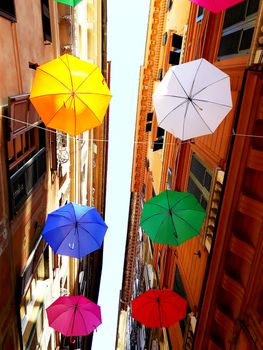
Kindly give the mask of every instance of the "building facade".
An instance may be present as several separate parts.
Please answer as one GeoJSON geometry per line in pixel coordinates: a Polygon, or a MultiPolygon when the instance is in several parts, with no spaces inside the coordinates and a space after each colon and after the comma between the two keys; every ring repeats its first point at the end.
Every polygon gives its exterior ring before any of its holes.
{"type": "Polygon", "coordinates": [[[138,349],[246,349],[261,349],[263,345],[262,320],[262,234],[262,169],[261,165],[262,154],[261,141],[263,137],[261,125],[262,115],[262,1],[245,1],[219,14],[214,14],[186,1],[151,1],[144,64],[141,71],[137,112],[132,184],[131,206],[122,289],[120,297],[119,331],[117,335],[117,348],[138,349]],[[183,142],[158,127],[152,100],[153,91],[171,66],[201,58],[205,58],[230,76],[233,107],[231,111],[213,134],[183,142]],[[200,235],[177,247],[152,243],[147,235],[140,230],[139,221],[144,202],[166,189],[192,192],[206,211],[206,216],[200,235]],[[131,300],[149,288],[166,288],[174,290],[188,301],[187,317],[167,329],[146,329],[131,318],[131,300]],[[143,254],[139,254],[138,246],[142,246],[143,254]],[[137,268],[139,260],[142,267],[137,268]]]}
{"type": "MultiPolygon", "coordinates": [[[[1,172],[0,195],[0,267],[1,271],[0,282],[0,348],[4,350],[25,349],[43,349],[70,348],[69,340],[60,335],[48,326],[45,308],[60,295],[82,294],[97,303],[101,269],[102,249],[80,260],[56,255],[42,238],[41,233],[48,213],[70,201],[96,207],[104,218],[106,177],[107,144],[97,144],[94,139],[108,139],[108,114],[101,126],[80,135],[75,139],[64,133],[46,128],[29,101],[29,96],[36,67],[65,53],[72,54],[99,66],[103,72],[105,79],[110,80],[106,56],[106,2],[84,0],[75,8],[51,0],[25,1],[14,0],[2,2],[0,6],[0,46],[2,50],[0,69],[1,82],[0,97],[1,112],[0,123],[0,166],[1,172]]],[[[93,337],[77,339],[78,346],[87,349],[93,337]]]]}

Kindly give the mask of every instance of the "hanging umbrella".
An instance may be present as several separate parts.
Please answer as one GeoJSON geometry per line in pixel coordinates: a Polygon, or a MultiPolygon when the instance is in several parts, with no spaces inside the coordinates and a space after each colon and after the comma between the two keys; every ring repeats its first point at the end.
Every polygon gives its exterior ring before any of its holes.
{"type": "Polygon", "coordinates": [[[151,289],[132,300],[132,317],[149,328],[157,328],[168,327],[174,324],[178,321],[182,319],[186,316],[187,301],[183,298],[171,290],[157,290],[151,289]]]}
{"type": "Polygon", "coordinates": [[[239,3],[243,2],[245,0],[190,0],[194,3],[214,13],[218,13],[239,3]]]}
{"type": "Polygon", "coordinates": [[[36,71],[31,92],[30,99],[45,125],[51,128],[65,132],[71,135],[76,135],[93,128],[101,124],[106,113],[111,98],[111,94],[103,76],[98,67],[94,65],[70,55],[66,54],[62,56],[38,67],[36,71]]]}
{"type": "Polygon", "coordinates": [[[153,94],[153,101],[159,126],[172,134],[177,138],[184,140],[204,135],[213,133],[225,117],[232,107],[232,103],[230,87],[230,80],[229,76],[204,59],[201,59],[170,67],[153,94]]]}
{"type": "Polygon", "coordinates": [[[84,336],[89,334],[95,329],[102,323],[101,316],[100,306],[92,302],[88,299],[82,296],[62,296],[56,300],[46,309],[49,325],[49,326],[66,336],[84,336]]]}
{"type": "Polygon", "coordinates": [[[63,3],[70,6],[75,6],[83,0],[54,0],[57,2],[63,3]]]}
{"type": "Polygon", "coordinates": [[[143,209],[140,221],[140,225],[149,236],[153,242],[173,245],[177,246],[199,234],[201,229],[202,223],[205,217],[205,211],[193,195],[187,192],[178,192],[170,190],[167,190],[162,192],[145,203],[143,209]]]}
{"type": "Polygon", "coordinates": [[[42,234],[44,238],[51,247],[55,253],[73,257],[80,258],[100,248],[102,244],[107,228],[107,226],[95,208],[77,204],[70,202],[62,207],[48,214],[48,215],[42,234]]]}

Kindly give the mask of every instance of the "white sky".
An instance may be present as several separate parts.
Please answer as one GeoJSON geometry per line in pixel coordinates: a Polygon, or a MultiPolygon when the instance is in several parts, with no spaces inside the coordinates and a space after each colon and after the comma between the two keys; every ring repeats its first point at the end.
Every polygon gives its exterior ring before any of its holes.
{"type": "Polygon", "coordinates": [[[108,0],[108,58],[111,62],[111,85],[110,89],[113,95],[110,107],[109,142],[107,189],[105,222],[109,226],[104,241],[104,250],[103,265],[99,298],[98,303],[101,307],[102,317],[102,323],[94,334],[93,339],[92,350],[115,350],[115,345],[119,298],[119,294],[122,284],[122,277],[127,228],[130,193],[131,175],[135,125],[140,67],[143,63],[149,8],[149,0],[135,0],[131,1],[115,0],[108,0]]]}

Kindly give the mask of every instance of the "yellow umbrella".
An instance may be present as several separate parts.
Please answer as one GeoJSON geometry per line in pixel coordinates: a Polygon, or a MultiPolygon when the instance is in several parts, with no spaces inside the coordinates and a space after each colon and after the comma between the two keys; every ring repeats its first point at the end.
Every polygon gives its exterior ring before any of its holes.
{"type": "Polygon", "coordinates": [[[104,78],[99,68],[94,65],[70,55],[66,54],[62,56],[38,67],[34,79],[30,97],[32,103],[46,126],[69,133],[71,135],[77,135],[85,131],[93,128],[101,124],[105,115],[112,96],[104,78]]]}

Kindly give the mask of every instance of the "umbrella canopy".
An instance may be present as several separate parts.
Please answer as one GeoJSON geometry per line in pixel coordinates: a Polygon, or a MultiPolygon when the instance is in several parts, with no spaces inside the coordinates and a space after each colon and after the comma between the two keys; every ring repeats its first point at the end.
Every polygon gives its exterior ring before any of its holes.
{"type": "Polygon", "coordinates": [[[140,221],[141,226],[149,236],[153,242],[173,245],[177,246],[199,234],[205,215],[205,211],[193,195],[187,192],[178,192],[170,190],[167,190],[162,192],[145,203],[142,213],[140,221]]]}
{"type": "Polygon", "coordinates": [[[63,3],[70,6],[75,6],[83,0],[54,0],[57,2],[63,3]]]}
{"type": "Polygon", "coordinates": [[[55,253],[73,257],[80,258],[100,248],[107,230],[107,226],[95,208],[77,204],[70,202],[62,207],[48,214],[48,215],[42,234],[44,238],[54,251],[55,253]]]}
{"type": "Polygon", "coordinates": [[[232,103],[229,76],[204,59],[201,59],[170,67],[153,94],[153,102],[159,126],[171,133],[176,137],[182,140],[213,133],[225,117],[232,107],[232,103]]]}
{"type": "Polygon", "coordinates": [[[239,3],[245,1],[243,0],[190,0],[194,3],[214,13],[218,13],[239,3]]]}
{"type": "Polygon", "coordinates": [[[171,290],[158,290],[150,289],[136,298],[132,300],[132,317],[149,328],[157,328],[168,327],[172,325],[186,316],[187,301],[183,298],[171,290]]]}
{"type": "Polygon", "coordinates": [[[111,98],[111,94],[103,76],[98,67],[94,65],[70,55],[66,54],[62,56],[38,67],[35,74],[30,97],[32,103],[46,126],[58,130],[68,133],[71,135],[76,135],[93,128],[101,124],[106,113],[111,98]]]}
{"type": "Polygon", "coordinates": [[[66,336],[84,336],[89,334],[95,329],[102,323],[100,306],[92,302],[88,299],[82,296],[61,296],[46,309],[49,325],[57,331],[61,333],[66,336]]]}

